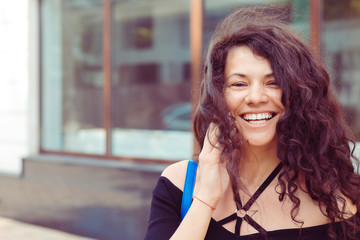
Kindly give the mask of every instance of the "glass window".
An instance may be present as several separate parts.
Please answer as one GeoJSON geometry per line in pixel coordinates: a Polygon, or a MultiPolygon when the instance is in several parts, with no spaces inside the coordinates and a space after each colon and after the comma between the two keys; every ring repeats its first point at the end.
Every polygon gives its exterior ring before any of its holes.
{"type": "Polygon", "coordinates": [[[301,33],[301,37],[306,40],[308,40],[309,32],[309,0],[271,0],[273,1],[265,0],[256,0],[258,1],[248,0],[241,1],[235,0],[228,0],[224,1],[212,0],[205,0],[204,12],[203,41],[204,55],[206,52],[210,39],[212,33],[215,29],[218,23],[227,15],[233,11],[237,8],[241,7],[258,6],[265,6],[267,5],[278,6],[280,11],[284,12],[288,17],[288,22],[296,29],[301,33]]]}
{"type": "MultiPolygon", "coordinates": [[[[111,54],[111,79],[104,79],[103,36],[104,0],[42,0],[41,5],[41,67],[42,86],[41,147],[44,150],[106,155],[106,133],[104,120],[109,118],[111,122],[110,155],[124,157],[175,160],[191,158],[193,141],[191,130],[191,96],[189,27],[190,0],[157,1],[143,0],[108,0],[111,4],[111,34],[110,38],[111,54]],[[110,116],[104,116],[104,97],[110,97],[110,116]],[[111,91],[109,96],[103,96],[106,81],[111,82],[111,91]]],[[[210,36],[218,22],[226,15],[236,8],[252,5],[276,4],[289,15],[289,22],[308,36],[308,1],[294,0],[272,0],[246,1],[228,0],[224,1],[206,0],[204,8],[203,47],[207,48],[210,36]]]]}
{"type": "Polygon", "coordinates": [[[111,47],[111,79],[104,79],[103,68],[103,17],[104,8],[102,0],[84,0],[80,1],[62,0],[42,0],[41,5],[41,44],[42,110],[41,123],[42,127],[41,146],[42,150],[72,152],[92,154],[106,154],[106,132],[104,128],[104,107],[103,103],[104,81],[111,81],[110,105],[111,109],[111,154],[117,156],[162,159],[182,159],[191,157],[193,143],[191,131],[189,26],[189,0],[164,1],[119,1],[111,1],[111,47]]]}
{"type": "Polygon", "coordinates": [[[112,0],[112,38],[111,42],[112,64],[111,100],[112,154],[119,156],[173,160],[187,159],[191,157],[193,144],[191,129],[190,76],[189,21],[189,0],[158,1],[140,0],[126,1],[112,0]]]}
{"type": "Polygon", "coordinates": [[[124,20],[121,27],[122,31],[121,37],[124,49],[142,49],[151,48],[153,45],[153,38],[152,34],[153,30],[153,18],[145,16],[147,17],[141,17],[132,19],[124,20]]]}
{"type": "Polygon", "coordinates": [[[102,47],[103,17],[102,0],[75,1],[69,0],[42,0],[41,5],[41,55],[42,99],[41,104],[42,110],[41,123],[42,127],[41,136],[41,146],[43,150],[75,152],[94,154],[105,154],[105,136],[103,114],[103,72],[102,47]]]}
{"type": "MultiPolygon", "coordinates": [[[[347,116],[347,119],[356,136],[358,142],[360,139],[360,54],[360,2],[356,0],[343,1],[329,0],[323,2],[322,46],[323,52],[332,80],[337,92],[340,101],[343,106],[347,116]]],[[[358,155],[360,158],[360,150],[357,146],[358,155]]]]}

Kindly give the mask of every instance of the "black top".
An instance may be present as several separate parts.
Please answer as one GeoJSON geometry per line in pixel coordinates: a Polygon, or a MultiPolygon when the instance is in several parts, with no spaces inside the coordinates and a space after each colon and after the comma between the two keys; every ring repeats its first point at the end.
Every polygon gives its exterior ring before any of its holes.
{"type": "MultiPolygon", "coordinates": [[[[176,230],[181,222],[180,211],[181,207],[182,191],[178,188],[169,180],[165,177],[160,177],[156,186],[153,192],[153,197],[151,205],[151,210],[148,228],[146,233],[145,240],[168,240],[176,230]]],[[[327,233],[329,224],[303,228],[301,230],[301,239],[300,236],[300,229],[286,229],[271,231],[267,231],[268,239],[279,240],[328,240],[327,233]]],[[[262,240],[265,238],[259,233],[243,236],[239,236],[229,231],[212,218],[205,239],[208,240],[258,240],[262,240]]],[[[336,223],[339,236],[341,236],[341,232],[340,223],[336,223]]],[[[360,220],[360,215],[358,212],[354,217],[360,220]]],[[[360,239],[360,235],[353,240],[356,240],[360,239]]],[[[344,239],[340,237],[337,239],[344,239]]]]}
{"type": "Polygon", "coordinates": [[[282,163],[279,163],[278,165],[265,180],[245,204],[244,207],[240,199],[239,192],[233,190],[234,194],[234,198],[236,203],[237,209],[236,208],[237,211],[231,215],[219,221],[218,220],[218,224],[223,225],[229,222],[236,220],[235,231],[235,235],[240,235],[240,231],[242,222],[244,220],[249,224],[261,234],[265,236],[267,235],[267,233],[265,229],[260,226],[257,222],[252,219],[248,213],[252,205],[262,193],[269,185],[275,178],[282,168],[282,163]],[[244,211],[245,211],[245,215],[243,217],[239,217],[237,213],[240,209],[244,211]]]}

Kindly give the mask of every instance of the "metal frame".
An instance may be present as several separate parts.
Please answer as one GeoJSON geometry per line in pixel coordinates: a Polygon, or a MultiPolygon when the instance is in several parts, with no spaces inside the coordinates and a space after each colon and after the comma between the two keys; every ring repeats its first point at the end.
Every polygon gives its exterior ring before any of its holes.
{"type": "Polygon", "coordinates": [[[104,111],[104,124],[106,139],[106,151],[105,156],[111,156],[111,119],[110,121],[111,107],[110,103],[111,95],[111,68],[112,64],[111,59],[111,5],[110,0],[103,0],[104,8],[103,12],[104,16],[103,27],[103,57],[104,87],[103,91],[104,111]]]}
{"type": "Polygon", "coordinates": [[[309,10],[310,14],[309,29],[310,45],[314,53],[319,56],[321,55],[321,29],[322,9],[322,4],[323,0],[309,0],[309,10]]]}
{"type": "Polygon", "coordinates": [[[153,159],[129,157],[111,155],[107,155],[91,154],[63,151],[53,151],[41,150],[40,153],[42,154],[57,155],[68,156],[72,156],[82,158],[92,158],[104,160],[109,160],[124,161],[128,162],[145,163],[152,163],[161,165],[166,164],[171,164],[175,162],[174,160],[153,159]]]}
{"type": "MultiPolygon", "coordinates": [[[[192,91],[194,89],[200,89],[201,70],[202,60],[202,46],[203,24],[203,0],[191,0],[190,11],[190,41],[191,63],[191,88],[192,94],[191,93],[192,116],[193,116],[198,103],[199,95],[199,91],[192,91]]],[[[199,151],[199,145],[194,137],[193,148],[193,152],[196,153],[199,151]]]]}

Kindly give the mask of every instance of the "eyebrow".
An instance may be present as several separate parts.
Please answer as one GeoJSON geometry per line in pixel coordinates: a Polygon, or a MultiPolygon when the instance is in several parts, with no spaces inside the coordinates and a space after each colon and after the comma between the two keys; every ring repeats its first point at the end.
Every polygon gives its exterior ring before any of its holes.
{"type": "MultiPolygon", "coordinates": [[[[232,74],[226,78],[227,81],[230,77],[234,76],[237,76],[245,78],[247,77],[247,75],[242,73],[234,73],[232,74]]],[[[268,73],[270,74],[267,74],[264,76],[265,78],[274,77],[274,74],[272,73],[268,73]]]]}

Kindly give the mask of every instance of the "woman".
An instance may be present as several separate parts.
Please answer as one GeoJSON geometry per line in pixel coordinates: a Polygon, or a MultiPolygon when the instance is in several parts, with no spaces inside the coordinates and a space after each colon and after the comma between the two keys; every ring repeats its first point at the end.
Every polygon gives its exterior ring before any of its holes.
{"type": "Polygon", "coordinates": [[[349,146],[349,142],[354,143],[342,115],[340,107],[331,91],[329,76],[322,64],[279,18],[268,16],[268,9],[239,9],[226,18],[218,27],[212,38],[206,59],[199,103],[194,120],[194,131],[201,150],[198,159],[198,165],[192,203],[184,219],[180,217],[181,201],[188,161],[173,164],[164,171],[154,191],[151,213],[146,239],[330,239],[360,239],[359,228],[360,216],[359,212],[360,182],[359,175],[355,174],[351,159],[358,162],[349,146]]]}

